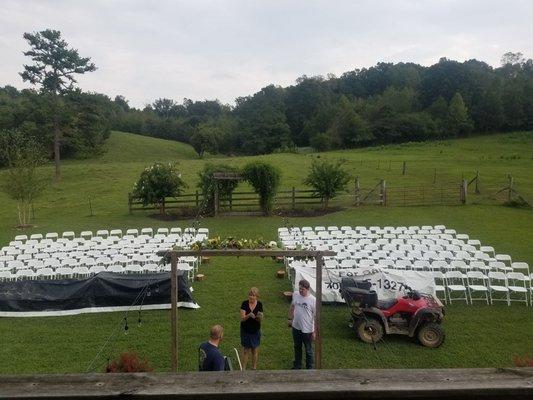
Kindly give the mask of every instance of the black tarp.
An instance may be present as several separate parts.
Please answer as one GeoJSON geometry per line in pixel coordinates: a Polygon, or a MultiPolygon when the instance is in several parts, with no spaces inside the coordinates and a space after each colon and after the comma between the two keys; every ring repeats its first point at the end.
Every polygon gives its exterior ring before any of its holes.
{"type": "MultiPolygon", "coordinates": [[[[102,272],[86,279],[32,280],[0,282],[0,316],[14,316],[69,315],[90,312],[100,312],[136,309],[142,304],[142,309],[170,308],[170,272],[143,274],[122,274],[107,272],[102,272]]],[[[178,271],[178,306],[193,308],[198,308],[192,297],[188,284],[187,273],[183,271],[178,271]]]]}

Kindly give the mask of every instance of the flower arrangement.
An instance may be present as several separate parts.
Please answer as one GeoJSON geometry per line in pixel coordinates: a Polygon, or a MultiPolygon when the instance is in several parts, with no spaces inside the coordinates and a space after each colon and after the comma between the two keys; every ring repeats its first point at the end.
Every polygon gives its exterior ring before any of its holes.
{"type": "Polygon", "coordinates": [[[278,248],[277,243],[272,241],[268,242],[261,238],[252,239],[248,238],[236,238],[232,237],[222,238],[219,235],[203,241],[199,241],[192,244],[190,249],[194,250],[211,249],[209,250],[223,249],[274,249],[278,248]]]}

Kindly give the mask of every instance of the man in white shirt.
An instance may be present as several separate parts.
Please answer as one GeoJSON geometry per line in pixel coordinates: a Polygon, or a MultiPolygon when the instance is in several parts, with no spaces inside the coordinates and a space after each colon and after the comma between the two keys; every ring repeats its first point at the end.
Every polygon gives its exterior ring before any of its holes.
{"type": "Polygon", "coordinates": [[[299,288],[298,292],[293,292],[292,301],[289,311],[289,319],[288,323],[292,328],[292,332],[294,344],[295,360],[294,358],[293,369],[302,369],[302,344],[304,344],[306,356],[306,368],[311,370],[314,366],[314,360],[312,343],[315,338],[315,324],[316,300],[314,296],[310,294],[310,284],[307,280],[303,279],[299,281],[299,288]]]}

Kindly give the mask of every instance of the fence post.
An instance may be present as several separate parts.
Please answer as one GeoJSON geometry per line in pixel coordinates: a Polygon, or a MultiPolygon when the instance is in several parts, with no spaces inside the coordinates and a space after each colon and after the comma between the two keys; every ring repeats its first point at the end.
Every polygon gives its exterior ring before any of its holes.
{"type": "Polygon", "coordinates": [[[196,190],[195,195],[196,208],[198,209],[199,207],[199,194],[198,190],[196,190]]]}
{"type": "Polygon", "coordinates": [[[402,175],[405,175],[406,173],[406,161],[404,161],[403,164],[402,171],[402,175]]]}
{"type": "Polygon", "coordinates": [[[217,217],[219,212],[219,193],[218,182],[217,180],[215,185],[214,202],[214,216],[217,217]]]}
{"type": "Polygon", "coordinates": [[[360,179],[358,175],[355,180],[355,188],[354,195],[355,203],[356,205],[360,205],[360,179]]]}
{"type": "Polygon", "coordinates": [[[461,188],[461,200],[462,204],[466,204],[467,198],[468,181],[467,180],[463,180],[461,188]]]}
{"type": "Polygon", "coordinates": [[[435,167],[434,171],[433,184],[436,184],[437,173],[437,169],[435,167]]]}
{"type": "Polygon", "coordinates": [[[230,192],[229,197],[229,208],[231,212],[232,210],[232,192],[230,192]]]}
{"type": "Polygon", "coordinates": [[[295,188],[293,185],[292,190],[292,200],[291,198],[292,206],[292,210],[295,210],[295,188]]]}
{"type": "Polygon", "coordinates": [[[386,182],[383,178],[381,181],[381,191],[382,205],[385,206],[387,205],[387,197],[386,186],[386,182]]]}
{"type": "Polygon", "coordinates": [[[508,193],[508,201],[511,201],[512,197],[513,185],[513,178],[511,174],[508,174],[508,179],[509,183],[508,188],[509,188],[508,193]]]}
{"type": "Polygon", "coordinates": [[[132,214],[132,197],[131,193],[128,193],[128,202],[129,214],[132,214]]]}
{"type": "Polygon", "coordinates": [[[475,194],[479,194],[480,192],[478,187],[479,177],[479,171],[476,171],[475,188],[475,194]]]}

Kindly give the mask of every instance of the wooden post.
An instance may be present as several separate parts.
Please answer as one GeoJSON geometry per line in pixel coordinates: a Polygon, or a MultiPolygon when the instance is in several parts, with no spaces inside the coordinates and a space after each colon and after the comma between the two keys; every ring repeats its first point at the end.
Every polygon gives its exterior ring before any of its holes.
{"type": "Polygon", "coordinates": [[[171,256],[171,323],[171,364],[173,373],[177,373],[178,369],[178,359],[177,336],[177,306],[178,296],[177,273],[177,264],[178,258],[176,253],[172,251],[171,256]]]}
{"type": "Polygon", "coordinates": [[[461,188],[461,196],[460,196],[462,204],[466,204],[467,198],[467,194],[468,182],[467,180],[463,180],[461,188]]]}
{"type": "Polygon", "coordinates": [[[215,180],[215,184],[214,203],[214,216],[217,217],[219,212],[219,193],[218,182],[219,181],[215,180]]]}
{"type": "Polygon", "coordinates": [[[292,196],[291,200],[292,206],[292,210],[296,209],[295,208],[295,188],[293,185],[292,190],[292,196]]]}
{"type": "Polygon", "coordinates": [[[198,210],[199,206],[199,193],[197,189],[195,193],[195,199],[196,207],[198,210]]]}
{"type": "Polygon", "coordinates": [[[319,253],[316,258],[316,304],[315,327],[316,336],[315,339],[315,369],[321,369],[322,353],[322,345],[321,322],[322,300],[322,271],[324,262],[323,257],[321,253],[319,253]]]}
{"type": "Polygon", "coordinates": [[[355,180],[355,189],[354,193],[355,199],[355,204],[358,205],[360,204],[360,179],[358,175],[355,180]]]}
{"type": "Polygon", "coordinates": [[[508,174],[508,182],[509,180],[508,189],[508,201],[511,201],[512,197],[513,185],[513,178],[511,174],[508,174]]]}
{"type": "Polygon", "coordinates": [[[402,175],[406,175],[406,161],[404,161],[403,164],[402,171],[402,175]]]}
{"type": "Polygon", "coordinates": [[[479,194],[480,193],[478,185],[479,179],[479,171],[476,171],[475,186],[475,194],[479,194]]]}
{"type": "Polygon", "coordinates": [[[129,214],[132,214],[132,194],[130,193],[128,193],[128,202],[129,214]]]}
{"type": "Polygon", "coordinates": [[[437,183],[436,182],[437,174],[437,170],[435,167],[434,171],[433,184],[437,183]]]}
{"type": "Polygon", "coordinates": [[[229,197],[229,208],[231,212],[232,210],[232,192],[230,192],[229,197]]]}
{"type": "Polygon", "coordinates": [[[382,206],[386,206],[387,204],[387,199],[386,186],[386,182],[383,178],[381,181],[381,196],[382,206]]]}

